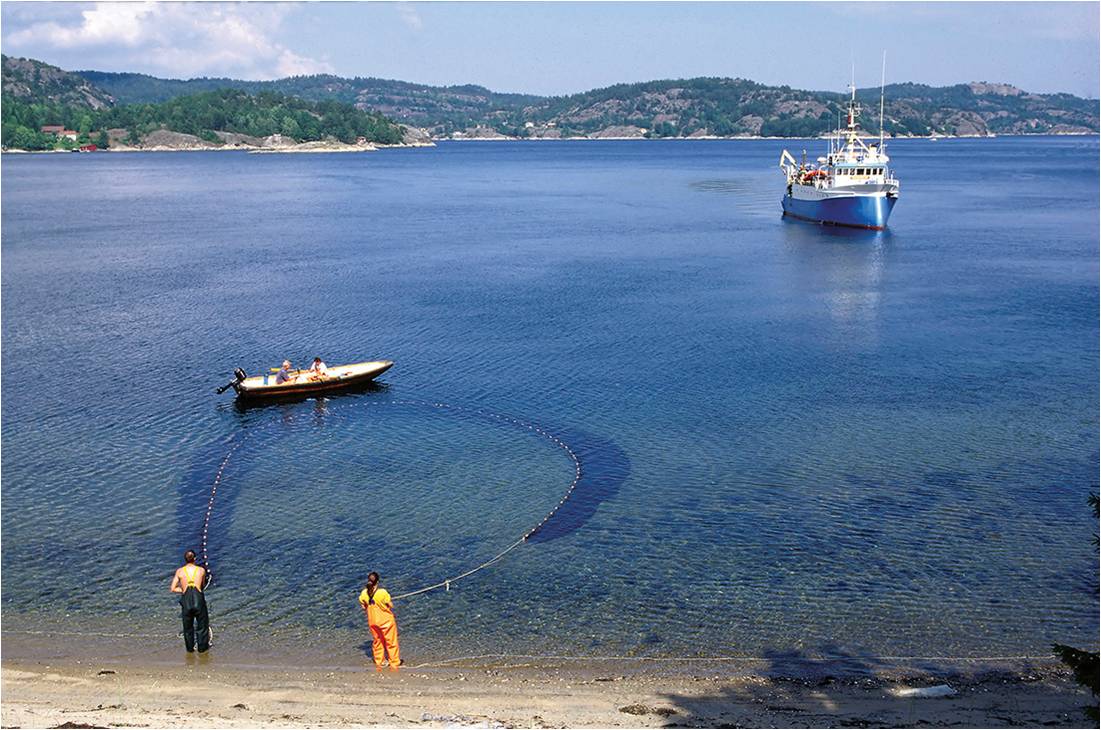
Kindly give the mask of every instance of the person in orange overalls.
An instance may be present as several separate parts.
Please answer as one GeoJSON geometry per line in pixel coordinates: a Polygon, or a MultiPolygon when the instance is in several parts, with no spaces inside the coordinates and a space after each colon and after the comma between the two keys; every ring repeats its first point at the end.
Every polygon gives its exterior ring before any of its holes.
{"type": "Polygon", "coordinates": [[[378,587],[380,577],[377,572],[371,572],[368,576],[366,585],[359,596],[359,601],[367,619],[372,636],[372,647],[375,664],[379,667],[397,667],[401,665],[400,652],[398,641],[398,632],[391,597],[385,589],[378,587]]]}

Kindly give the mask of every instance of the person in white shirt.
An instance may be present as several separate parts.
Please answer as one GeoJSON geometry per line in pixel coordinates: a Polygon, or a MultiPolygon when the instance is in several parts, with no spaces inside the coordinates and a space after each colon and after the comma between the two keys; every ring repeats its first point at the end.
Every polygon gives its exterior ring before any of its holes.
{"type": "Polygon", "coordinates": [[[315,357],[309,369],[310,377],[313,380],[319,380],[323,378],[327,371],[327,367],[320,357],[315,357]]]}

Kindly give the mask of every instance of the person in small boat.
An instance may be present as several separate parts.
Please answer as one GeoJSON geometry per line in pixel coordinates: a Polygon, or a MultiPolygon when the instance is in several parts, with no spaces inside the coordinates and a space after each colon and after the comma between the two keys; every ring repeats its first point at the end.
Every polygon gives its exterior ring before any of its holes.
{"type": "Polygon", "coordinates": [[[201,654],[209,650],[209,616],[203,588],[207,575],[205,568],[196,564],[196,554],[192,549],[184,553],[185,564],[176,571],[170,585],[171,592],[182,594],[179,599],[183,629],[183,633],[186,651],[190,653],[195,651],[196,647],[201,654]]]}
{"type": "Polygon", "coordinates": [[[281,367],[276,376],[275,383],[278,385],[293,381],[297,377],[290,373],[291,368],[291,364],[289,360],[284,360],[281,367]]]}
{"type": "Polygon", "coordinates": [[[387,590],[378,586],[380,575],[376,572],[371,572],[368,576],[366,585],[359,596],[359,601],[367,619],[372,637],[372,649],[374,661],[377,667],[397,667],[401,665],[400,652],[398,641],[398,631],[391,598],[387,590]]]}
{"type": "Polygon", "coordinates": [[[323,379],[327,371],[327,367],[320,357],[315,357],[309,369],[309,379],[315,381],[323,379]]]}

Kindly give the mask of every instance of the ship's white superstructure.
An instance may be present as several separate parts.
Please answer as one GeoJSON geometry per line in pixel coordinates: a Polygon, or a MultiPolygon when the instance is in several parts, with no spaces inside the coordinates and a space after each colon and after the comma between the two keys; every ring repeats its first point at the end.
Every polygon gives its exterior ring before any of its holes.
{"type": "Polygon", "coordinates": [[[882,111],[879,142],[866,143],[856,122],[861,110],[855,99],[855,86],[850,86],[851,95],[847,113],[847,123],[844,129],[839,128],[829,139],[829,149],[826,156],[817,158],[816,163],[808,164],[804,153],[802,162],[797,161],[785,148],[780,159],[780,166],[787,178],[787,188],[783,203],[784,215],[821,223],[879,229],[883,228],[899,195],[899,183],[890,170],[883,140],[882,111]]]}

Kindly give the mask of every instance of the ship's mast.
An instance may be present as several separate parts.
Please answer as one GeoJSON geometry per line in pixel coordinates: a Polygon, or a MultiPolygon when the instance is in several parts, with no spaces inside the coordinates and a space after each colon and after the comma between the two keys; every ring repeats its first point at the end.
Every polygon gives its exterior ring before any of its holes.
{"type": "Polygon", "coordinates": [[[853,130],[855,122],[855,117],[854,113],[855,107],[855,93],[856,89],[854,81],[850,83],[850,89],[851,95],[848,113],[848,128],[850,132],[853,130]]]}
{"type": "Polygon", "coordinates": [[[880,121],[880,135],[879,150],[882,155],[884,139],[884,111],[885,89],[885,70],[886,52],[884,49],[883,54],[881,80],[881,98],[880,121]]]}

